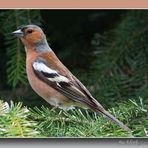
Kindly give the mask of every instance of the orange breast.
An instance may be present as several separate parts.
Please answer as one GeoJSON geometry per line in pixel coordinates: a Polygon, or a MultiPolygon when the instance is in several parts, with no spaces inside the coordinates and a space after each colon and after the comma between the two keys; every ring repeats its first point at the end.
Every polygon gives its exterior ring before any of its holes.
{"type": "Polygon", "coordinates": [[[40,96],[52,105],[53,105],[55,104],[53,103],[59,102],[59,104],[63,104],[63,103],[68,101],[68,99],[60,93],[41,80],[36,76],[33,70],[32,65],[33,63],[39,55],[38,54],[37,52],[30,50],[29,51],[28,49],[29,53],[27,53],[26,62],[26,66],[27,76],[30,84],[33,90],[40,96]],[[55,102],[54,101],[55,99],[55,102]]]}

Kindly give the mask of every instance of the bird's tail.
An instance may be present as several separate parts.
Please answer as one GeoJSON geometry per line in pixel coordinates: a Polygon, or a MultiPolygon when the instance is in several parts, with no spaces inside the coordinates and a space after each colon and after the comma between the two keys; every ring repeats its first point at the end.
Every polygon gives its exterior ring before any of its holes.
{"type": "Polygon", "coordinates": [[[107,117],[115,123],[119,125],[120,127],[129,132],[131,132],[133,131],[129,128],[116,118],[104,109],[103,110],[101,109],[102,110],[98,109],[98,111],[105,115],[107,117]]]}

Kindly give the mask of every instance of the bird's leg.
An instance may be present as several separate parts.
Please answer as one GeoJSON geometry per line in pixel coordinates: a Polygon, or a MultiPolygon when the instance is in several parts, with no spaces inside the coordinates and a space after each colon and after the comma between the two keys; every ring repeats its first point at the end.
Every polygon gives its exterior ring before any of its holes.
{"type": "Polygon", "coordinates": [[[60,107],[60,104],[56,104],[51,110],[52,111],[60,107]]]}

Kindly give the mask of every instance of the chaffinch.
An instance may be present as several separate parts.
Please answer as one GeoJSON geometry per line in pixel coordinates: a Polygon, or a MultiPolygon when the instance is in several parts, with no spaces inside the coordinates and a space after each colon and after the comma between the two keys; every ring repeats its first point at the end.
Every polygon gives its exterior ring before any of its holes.
{"type": "Polygon", "coordinates": [[[62,109],[71,109],[75,106],[88,108],[95,112],[101,114],[99,113],[103,114],[113,121],[125,130],[127,131],[131,131],[131,129],[130,129],[103,108],[103,106],[95,99],[81,82],[63,65],[57,57],[49,46],[47,42],[46,37],[41,28],[35,25],[25,25],[27,26],[22,26],[17,29],[19,30],[14,31],[13,34],[21,39],[21,40],[25,47],[26,53],[26,66],[27,76],[30,84],[34,91],[40,96],[53,106],[58,107],[62,109]]]}

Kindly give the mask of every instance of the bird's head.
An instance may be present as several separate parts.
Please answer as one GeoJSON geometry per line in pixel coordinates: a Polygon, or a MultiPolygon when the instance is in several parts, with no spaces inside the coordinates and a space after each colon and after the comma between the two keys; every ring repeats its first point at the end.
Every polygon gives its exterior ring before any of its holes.
{"type": "Polygon", "coordinates": [[[41,28],[36,25],[24,25],[26,26],[21,26],[18,28],[19,29],[11,33],[13,34],[17,37],[21,39],[21,40],[25,46],[26,48],[39,49],[39,51],[44,51],[44,49],[45,47],[43,46],[49,46],[45,44],[47,44],[46,37],[41,28]]]}

